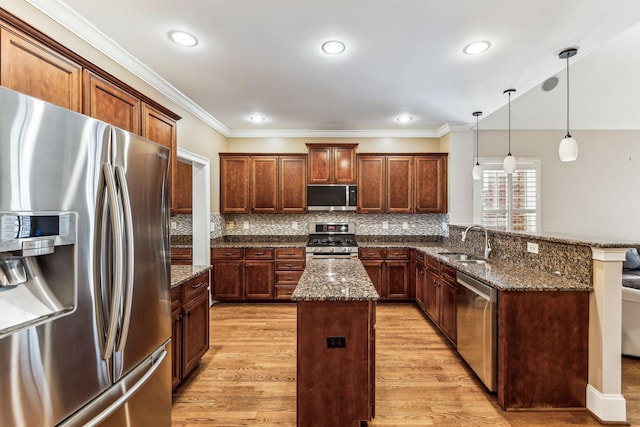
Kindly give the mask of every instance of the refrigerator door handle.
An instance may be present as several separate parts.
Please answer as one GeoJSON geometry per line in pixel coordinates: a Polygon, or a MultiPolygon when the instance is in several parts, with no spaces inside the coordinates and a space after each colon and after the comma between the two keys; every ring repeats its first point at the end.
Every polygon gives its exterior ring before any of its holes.
{"type": "Polygon", "coordinates": [[[125,251],[126,269],[126,277],[124,289],[124,299],[123,318],[117,351],[122,351],[126,344],[130,324],[133,299],[134,269],[135,262],[134,257],[135,253],[134,248],[133,221],[131,205],[125,173],[121,166],[115,166],[115,170],[117,181],[119,185],[123,210],[124,222],[124,229],[126,237],[125,251]]]}
{"type": "MultiPolygon", "coordinates": [[[[103,409],[100,407],[102,402],[95,402],[88,405],[71,417],[58,425],[57,427],[74,427],[78,426],[87,427],[92,427],[97,426],[104,422],[107,418],[117,411],[156,374],[168,354],[166,348],[162,347],[151,356],[151,365],[146,372],[143,373],[137,381],[130,386],[126,385],[126,392],[123,385],[113,392],[123,392],[103,409]],[[99,410],[96,416],[92,415],[99,410]]],[[[103,397],[109,398],[110,396],[103,395],[103,397]]]]}
{"type": "Polygon", "coordinates": [[[105,163],[102,167],[107,191],[107,195],[110,211],[114,250],[114,265],[113,276],[114,288],[112,293],[112,297],[106,338],[102,356],[105,360],[111,357],[115,344],[117,334],[119,307],[120,309],[122,294],[122,255],[123,251],[122,244],[122,233],[121,226],[122,222],[120,210],[118,208],[118,201],[116,185],[113,169],[110,164],[105,163]]]}

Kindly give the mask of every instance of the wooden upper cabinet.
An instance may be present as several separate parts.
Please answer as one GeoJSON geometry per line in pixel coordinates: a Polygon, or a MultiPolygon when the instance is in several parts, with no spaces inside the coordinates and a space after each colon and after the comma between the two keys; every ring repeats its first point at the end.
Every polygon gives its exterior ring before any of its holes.
{"type": "Polygon", "coordinates": [[[448,208],[447,205],[448,194],[447,171],[447,154],[434,154],[430,155],[423,155],[415,157],[416,202],[415,213],[446,213],[448,208]]]}
{"type": "Polygon", "coordinates": [[[220,153],[220,213],[249,213],[249,192],[250,156],[243,156],[235,155],[227,156],[220,153]]]}
{"type": "Polygon", "coordinates": [[[386,156],[386,177],[385,196],[386,202],[385,211],[389,213],[414,213],[414,156],[386,156]]]}
{"type": "Polygon", "coordinates": [[[33,39],[25,35],[19,35],[5,28],[0,28],[0,84],[5,87],[20,92],[73,111],[81,112],[82,100],[82,67],[69,59],[59,54],[33,39]]]}
{"type": "Polygon", "coordinates": [[[383,213],[385,209],[384,199],[385,193],[385,155],[359,155],[357,159],[358,196],[357,201],[357,211],[361,213],[383,213]]]}
{"type": "Polygon", "coordinates": [[[278,202],[278,156],[256,156],[251,158],[250,164],[251,166],[250,175],[251,213],[276,213],[278,210],[277,202],[278,202]]]}
{"type": "Polygon", "coordinates": [[[309,184],[356,184],[356,152],[357,144],[343,144],[337,145],[315,144],[307,144],[309,156],[309,184]]]}
{"type": "Polygon", "coordinates": [[[175,212],[182,214],[192,214],[192,193],[193,169],[191,164],[181,161],[177,161],[176,176],[174,190],[172,194],[172,197],[175,202],[175,212]]]}
{"type": "Polygon", "coordinates": [[[279,170],[279,212],[284,213],[307,213],[307,195],[306,191],[307,181],[307,155],[289,155],[280,157],[279,170]]]}
{"type": "MultiPolygon", "coordinates": [[[[178,198],[183,196],[178,195],[177,179],[177,124],[175,120],[155,108],[144,103],[141,104],[141,114],[142,122],[141,135],[146,138],[170,149],[170,157],[169,180],[171,184],[171,213],[175,215],[179,203],[178,198]]],[[[188,200],[191,201],[191,194],[188,194],[188,200]]],[[[136,113],[132,110],[130,112],[132,115],[136,113]]],[[[190,182],[188,187],[191,188],[190,182]]],[[[117,126],[117,124],[111,123],[117,126]]]]}
{"type": "Polygon", "coordinates": [[[103,79],[90,71],[84,70],[84,77],[85,92],[84,97],[84,114],[106,122],[120,128],[136,134],[140,134],[140,124],[141,106],[142,102],[136,97],[117,86],[103,79]]]}

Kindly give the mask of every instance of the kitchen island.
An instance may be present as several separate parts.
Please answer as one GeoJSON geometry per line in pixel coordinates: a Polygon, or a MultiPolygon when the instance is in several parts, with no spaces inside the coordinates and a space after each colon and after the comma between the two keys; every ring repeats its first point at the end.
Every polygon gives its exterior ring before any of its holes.
{"type": "Polygon", "coordinates": [[[375,415],[375,305],[379,297],[361,262],[356,259],[314,259],[309,261],[291,299],[297,303],[297,426],[359,426],[361,421],[371,420],[375,415]]]}

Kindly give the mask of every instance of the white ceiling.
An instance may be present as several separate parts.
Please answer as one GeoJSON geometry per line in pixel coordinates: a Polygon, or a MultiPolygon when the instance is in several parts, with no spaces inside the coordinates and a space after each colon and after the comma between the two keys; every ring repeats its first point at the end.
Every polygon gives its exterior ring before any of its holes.
{"type": "MultiPolygon", "coordinates": [[[[475,122],[471,112],[482,109],[485,117],[507,103],[503,90],[512,87],[518,90],[512,101],[530,90],[536,93],[541,82],[552,75],[564,76],[565,63],[557,54],[566,47],[579,47],[578,55],[570,61],[580,62],[616,36],[640,22],[640,0],[548,0],[526,1],[502,0],[322,0],[108,0],[27,0],[117,60],[126,58],[129,68],[205,119],[225,135],[345,135],[378,131],[382,134],[436,136],[446,126],[475,122]],[[183,29],[197,36],[200,42],[195,48],[181,48],[168,40],[168,30],[183,29]],[[320,49],[321,42],[336,38],[346,42],[346,52],[339,56],[325,56],[320,49]],[[483,55],[468,56],[461,53],[464,46],[474,40],[489,40],[493,47],[483,55]],[[250,122],[247,117],[257,112],[268,118],[261,125],[250,122]],[[394,118],[405,113],[415,117],[409,124],[398,124],[394,118]]],[[[535,126],[551,128],[564,126],[564,119],[558,120],[556,114],[546,122],[543,113],[535,126]]],[[[564,94],[557,94],[563,83],[552,93],[564,112],[564,94]]],[[[627,55],[638,57],[638,47],[627,55]]]]}

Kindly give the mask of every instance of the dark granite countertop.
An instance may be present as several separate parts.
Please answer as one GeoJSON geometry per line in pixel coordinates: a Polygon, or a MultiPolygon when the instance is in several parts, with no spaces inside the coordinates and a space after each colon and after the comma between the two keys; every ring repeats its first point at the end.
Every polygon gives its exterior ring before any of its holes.
{"type": "Polygon", "coordinates": [[[171,287],[172,289],[196,277],[202,273],[213,268],[209,265],[171,265],[171,287]]]}
{"type": "Polygon", "coordinates": [[[379,296],[360,260],[356,259],[315,259],[307,261],[306,267],[291,298],[294,301],[377,301],[379,296]]]}
{"type": "Polygon", "coordinates": [[[289,241],[285,242],[279,241],[250,241],[242,242],[238,241],[234,242],[226,242],[212,241],[210,246],[213,248],[281,248],[304,247],[306,246],[307,240],[303,241],[289,241]]]}

